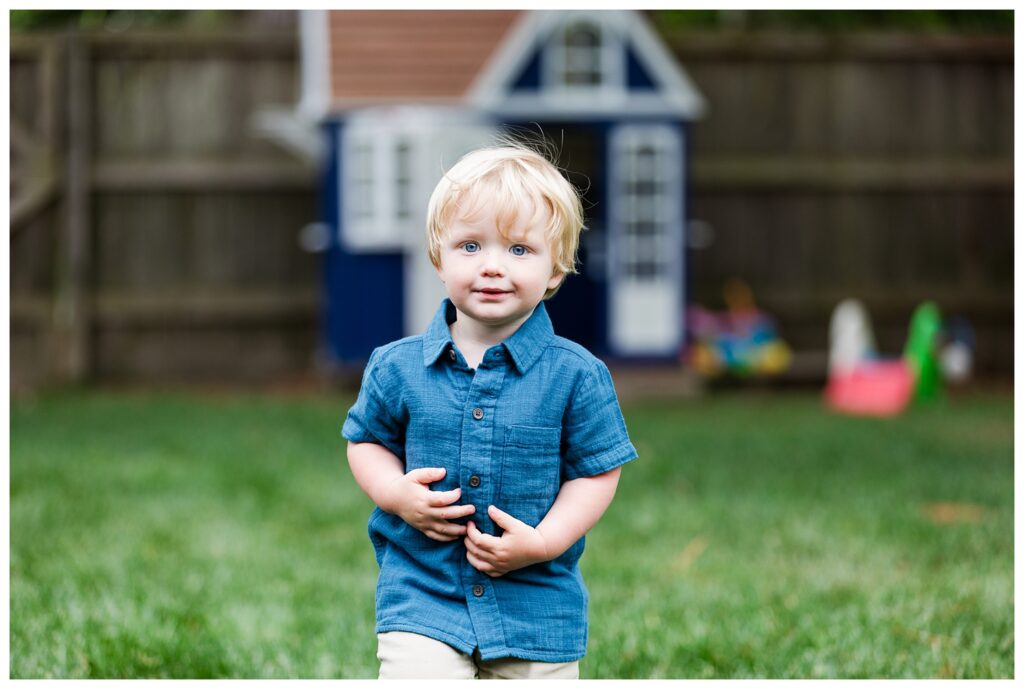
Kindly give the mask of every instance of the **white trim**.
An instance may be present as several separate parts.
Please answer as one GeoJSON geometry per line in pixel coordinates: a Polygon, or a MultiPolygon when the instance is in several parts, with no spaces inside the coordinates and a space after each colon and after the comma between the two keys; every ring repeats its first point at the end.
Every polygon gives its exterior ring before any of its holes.
{"type": "Polygon", "coordinates": [[[327,10],[301,10],[299,14],[300,54],[300,99],[296,108],[299,113],[309,119],[316,120],[322,119],[329,111],[331,104],[330,49],[330,18],[327,10]]]}
{"type": "Polygon", "coordinates": [[[250,119],[250,125],[257,135],[267,137],[291,152],[304,162],[318,165],[326,153],[324,138],[317,122],[309,118],[297,109],[274,108],[272,107],[255,112],[250,119]]]}
{"type": "MultiPolygon", "coordinates": [[[[620,119],[624,110],[619,104],[607,101],[601,102],[591,98],[574,98],[566,97],[558,102],[552,102],[541,96],[531,95],[517,95],[508,98],[491,111],[501,116],[510,117],[526,117],[539,119],[542,114],[583,121],[594,119],[620,119]]],[[[630,117],[639,116],[655,116],[679,119],[679,109],[660,95],[634,95],[629,96],[627,113],[630,117]]]]}

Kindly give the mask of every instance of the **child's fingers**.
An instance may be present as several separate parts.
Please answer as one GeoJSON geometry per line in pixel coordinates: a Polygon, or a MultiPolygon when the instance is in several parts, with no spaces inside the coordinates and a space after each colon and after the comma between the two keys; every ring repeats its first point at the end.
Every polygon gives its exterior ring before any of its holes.
{"type": "Polygon", "coordinates": [[[431,519],[424,528],[436,533],[451,538],[465,537],[466,532],[466,526],[453,523],[443,519],[431,519]]]}
{"type": "Polygon", "coordinates": [[[501,510],[493,505],[488,506],[488,513],[492,520],[500,527],[506,531],[513,531],[523,524],[522,522],[511,515],[501,510]]]}
{"type": "Polygon", "coordinates": [[[481,560],[485,559],[484,555],[477,545],[475,545],[469,538],[465,538],[464,541],[467,553],[472,554],[476,559],[481,560]]]}
{"type": "Polygon", "coordinates": [[[480,559],[467,550],[467,559],[473,567],[479,571],[486,573],[489,573],[492,568],[489,564],[480,559]]]}
{"type": "Polygon", "coordinates": [[[413,470],[407,473],[408,477],[422,484],[427,484],[441,480],[445,475],[446,469],[438,467],[426,467],[413,470]]]}
{"type": "Polygon", "coordinates": [[[498,543],[500,539],[482,532],[478,528],[473,521],[468,521],[467,537],[478,547],[488,551],[492,550],[494,545],[498,543]]]}
{"type": "Polygon", "coordinates": [[[456,540],[456,536],[450,536],[433,529],[427,529],[422,532],[428,537],[433,540],[443,542],[450,542],[456,540]]]}
{"type": "Polygon", "coordinates": [[[439,507],[449,505],[459,500],[461,496],[461,488],[457,487],[451,490],[442,492],[432,491],[427,498],[428,505],[435,507],[439,507]]]}
{"type": "Polygon", "coordinates": [[[467,549],[467,559],[474,568],[484,573],[493,578],[502,576],[506,572],[490,561],[486,557],[467,549]]]}
{"type": "Polygon", "coordinates": [[[467,539],[475,545],[479,543],[481,535],[483,535],[476,526],[474,521],[470,520],[467,524],[467,539]]]}
{"type": "Polygon", "coordinates": [[[450,520],[468,516],[475,513],[475,505],[458,505],[441,509],[439,513],[442,519],[450,520]]]}

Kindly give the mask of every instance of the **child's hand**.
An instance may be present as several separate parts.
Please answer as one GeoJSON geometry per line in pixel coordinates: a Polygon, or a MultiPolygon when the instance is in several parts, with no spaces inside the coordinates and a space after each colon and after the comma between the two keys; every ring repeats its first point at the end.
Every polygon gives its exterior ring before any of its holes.
{"type": "Polygon", "coordinates": [[[473,521],[469,521],[467,535],[464,541],[467,551],[467,559],[476,569],[493,577],[499,577],[506,573],[532,564],[550,559],[544,538],[541,533],[534,528],[491,505],[488,509],[489,517],[505,531],[500,538],[481,532],[473,521]]]}
{"type": "Polygon", "coordinates": [[[448,520],[470,515],[475,512],[475,505],[453,505],[462,496],[460,487],[444,492],[431,491],[426,485],[444,478],[445,468],[419,468],[411,471],[396,479],[386,486],[381,506],[386,511],[396,514],[406,522],[432,539],[445,542],[453,541],[467,533],[466,526],[452,523],[448,520]]]}

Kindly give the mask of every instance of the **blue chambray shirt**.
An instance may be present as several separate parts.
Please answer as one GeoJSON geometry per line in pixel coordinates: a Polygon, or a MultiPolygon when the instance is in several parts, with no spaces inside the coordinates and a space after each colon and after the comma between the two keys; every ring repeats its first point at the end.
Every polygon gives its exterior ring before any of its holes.
{"type": "MultiPolygon", "coordinates": [[[[581,346],[555,335],[543,302],[511,338],[488,349],[476,370],[470,369],[451,339],[449,326],[458,313],[446,298],[425,333],[394,342],[374,350],[365,370],[358,399],[349,412],[341,432],[351,442],[376,442],[403,459],[406,472],[423,467],[445,467],[445,478],[430,485],[431,490],[463,489],[459,503],[476,505],[472,518],[483,532],[500,535],[501,531],[486,514],[490,503],[533,527],[547,514],[564,481],[604,473],[635,458],[607,367],[581,346]]],[[[435,638],[469,655],[478,647],[482,660],[510,657],[547,662],[570,662],[586,655],[588,594],[578,564],[586,542],[583,537],[557,559],[528,566],[493,579],[470,565],[462,540],[435,542],[400,518],[376,508],[367,527],[380,569],[376,592],[376,632],[408,631],[435,638]]]]}

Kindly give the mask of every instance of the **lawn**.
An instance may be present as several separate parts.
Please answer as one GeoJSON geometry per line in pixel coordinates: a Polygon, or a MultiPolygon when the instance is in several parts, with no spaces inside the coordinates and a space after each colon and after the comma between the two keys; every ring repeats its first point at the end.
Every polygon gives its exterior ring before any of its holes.
{"type": "MultiPolygon", "coordinates": [[[[591,595],[589,653],[580,666],[584,678],[897,677],[1013,677],[1013,415],[1010,395],[971,395],[881,421],[827,414],[814,394],[791,393],[721,394],[694,400],[626,403],[624,413],[641,460],[626,466],[615,503],[590,536],[582,565],[591,595]]],[[[365,529],[371,505],[348,474],[338,430],[352,398],[64,393],[12,404],[10,474],[10,652],[12,677],[320,677],[368,678],[376,676],[373,593],[377,570],[365,529]]]]}

